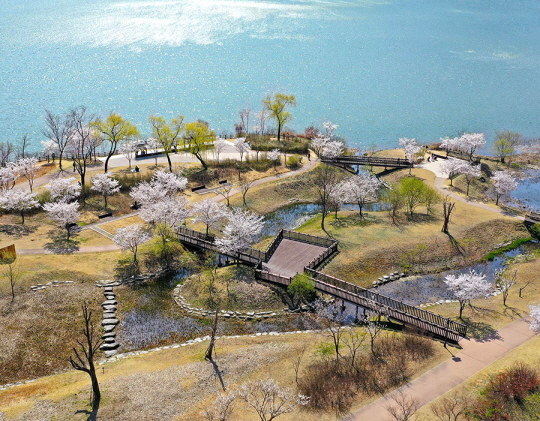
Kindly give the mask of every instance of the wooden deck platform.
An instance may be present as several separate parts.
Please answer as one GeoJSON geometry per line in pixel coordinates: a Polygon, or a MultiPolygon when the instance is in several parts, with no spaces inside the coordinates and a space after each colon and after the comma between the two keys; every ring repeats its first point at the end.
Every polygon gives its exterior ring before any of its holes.
{"type": "Polygon", "coordinates": [[[287,277],[292,277],[299,273],[303,273],[305,266],[324,252],[327,248],[311,244],[306,243],[283,238],[279,245],[267,263],[263,265],[264,269],[272,273],[287,277]]]}

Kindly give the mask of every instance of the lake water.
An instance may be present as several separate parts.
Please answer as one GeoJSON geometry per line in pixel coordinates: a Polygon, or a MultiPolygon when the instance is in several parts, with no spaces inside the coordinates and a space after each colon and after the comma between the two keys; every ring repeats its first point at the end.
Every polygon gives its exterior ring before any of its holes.
{"type": "Polygon", "coordinates": [[[535,212],[540,213],[540,171],[536,170],[532,170],[528,172],[527,177],[520,181],[516,190],[512,192],[512,199],[509,203],[535,212]]]}
{"type": "Polygon", "coordinates": [[[32,135],[34,149],[39,147],[45,106],[60,114],[73,106],[84,105],[101,116],[114,109],[130,119],[148,135],[147,117],[154,112],[169,117],[182,112],[189,121],[199,118],[209,121],[219,134],[232,131],[239,109],[247,105],[257,111],[266,93],[283,92],[295,93],[298,102],[290,127],[298,130],[330,119],[340,126],[338,132],[354,145],[366,148],[375,142],[379,147],[395,146],[400,136],[415,137],[425,143],[462,130],[483,131],[492,136],[495,129],[509,128],[529,136],[540,135],[540,102],[537,97],[540,87],[540,2],[533,0],[414,0],[283,0],[265,1],[243,0],[98,0],[91,2],[79,0],[0,0],[0,139],[15,139],[28,132],[32,135]]]}

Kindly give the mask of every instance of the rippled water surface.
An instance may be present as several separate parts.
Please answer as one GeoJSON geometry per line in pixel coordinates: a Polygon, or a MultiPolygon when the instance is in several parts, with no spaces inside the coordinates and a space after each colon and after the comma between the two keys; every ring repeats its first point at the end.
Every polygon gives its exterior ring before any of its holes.
{"type": "Polygon", "coordinates": [[[339,133],[353,144],[366,147],[375,142],[381,147],[396,145],[399,136],[416,137],[425,142],[462,130],[485,131],[491,135],[495,129],[509,128],[531,136],[540,134],[540,103],[537,96],[540,86],[540,2],[533,0],[514,1],[498,0],[419,0],[330,0],[93,0],[0,0],[0,133],[3,139],[14,139],[29,131],[33,137],[33,148],[38,148],[45,106],[61,113],[72,106],[84,104],[94,112],[102,114],[117,110],[140,126],[144,135],[148,131],[147,118],[152,112],[170,117],[180,112],[190,119],[205,118],[220,132],[232,130],[239,108],[249,106],[257,110],[265,93],[278,91],[295,93],[298,101],[291,127],[299,129],[331,119],[340,125],[339,133]]]}

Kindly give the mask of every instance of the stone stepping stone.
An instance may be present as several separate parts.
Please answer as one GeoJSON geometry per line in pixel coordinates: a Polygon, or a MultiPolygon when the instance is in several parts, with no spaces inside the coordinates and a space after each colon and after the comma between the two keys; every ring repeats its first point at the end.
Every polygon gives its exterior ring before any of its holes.
{"type": "Polygon", "coordinates": [[[116,318],[116,314],[113,312],[106,312],[103,314],[103,318],[106,319],[112,319],[116,318]]]}
{"type": "Polygon", "coordinates": [[[116,325],[105,325],[104,324],[103,329],[105,333],[106,335],[106,333],[110,333],[115,329],[116,325]]]}
{"type": "Polygon", "coordinates": [[[117,301],[113,299],[114,300],[108,300],[104,301],[101,305],[103,306],[112,305],[116,306],[117,305],[117,301]]]}
{"type": "Polygon", "coordinates": [[[103,306],[104,313],[105,312],[113,312],[117,310],[117,307],[114,305],[105,305],[107,306],[103,306]]]}
{"type": "Polygon", "coordinates": [[[112,338],[116,337],[116,333],[114,332],[110,332],[106,333],[102,335],[102,339],[112,338]]]}
{"type": "Polygon", "coordinates": [[[105,351],[105,357],[108,358],[112,357],[118,353],[119,352],[115,349],[113,350],[105,351]]]}
{"type": "Polygon", "coordinates": [[[111,287],[104,287],[104,293],[111,293],[113,292],[113,288],[111,287]]]}
{"type": "Polygon", "coordinates": [[[107,344],[111,344],[116,342],[116,338],[114,337],[108,337],[104,339],[104,342],[107,344]]]}
{"type": "Polygon", "coordinates": [[[102,321],[102,325],[104,326],[109,325],[116,325],[120,322],[119,321],[118,319],[106,319],[102,321]]]}
{"type": "Polygon", "coordinates": [[[117,297],[113,294],[106,294],[105,297],[107,300],[115,300],[115,297],[117,297]]]}
{"type": "Polygon", "coordinates": [[[101,346],[101,349],[105,351],[117,349],[120,345],[119,343],[115,342],[110,344],[105,344],[101,346]]]}

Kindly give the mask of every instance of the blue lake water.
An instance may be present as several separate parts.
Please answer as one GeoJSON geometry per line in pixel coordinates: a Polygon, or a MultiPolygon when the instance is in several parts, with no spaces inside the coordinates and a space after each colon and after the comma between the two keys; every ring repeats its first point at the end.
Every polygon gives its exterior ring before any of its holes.
{"type": "Polygon", "coordinates": [[[531,136],[540,135],[540,102],[537,97],[540,90],[540,2],[533,0],[512,1],[502,0],[352,0],[348,1],[302,0],[255,1],[251,0],[103,0],[0,0],[0,132],[2,140],[17,138],[27,132],[33,136],[33,149],[39,147],[45,106],[60,114],[72,106],[85,105],[93,112],[103,115],[115,109],[148,133],[147,117],[154,112],[169,117],[181,113],[189,120],[204,118],[220,133],[231,131],[239,109],[245,106],[260,109],[260,101],[267,93],[284,92],[295,93],[298,102],[290,127],[298,130],[330,119],[340,125],[338,132],[354,145],[368,148],[374,141],[379,147],[395,146],[400,136],[415,137],[425,143],[462,130],[487,132],[507,128],[531,136]]]}

